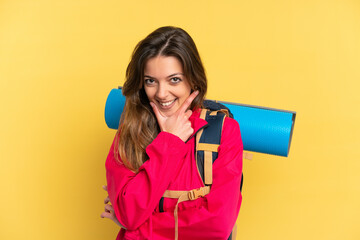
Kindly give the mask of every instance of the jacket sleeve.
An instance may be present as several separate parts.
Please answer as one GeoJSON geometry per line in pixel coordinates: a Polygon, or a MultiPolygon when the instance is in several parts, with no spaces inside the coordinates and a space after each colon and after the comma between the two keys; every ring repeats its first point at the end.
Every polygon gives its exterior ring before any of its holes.
{"type": "Polygon", "coordinates": [[[176,172],[181,165],[186,153],[186,145],[181,139],[174,135],[164,132],[160,132],[154,140],[146,149],[149,159],[140,167],[138,172],[136,173],[126,168],[122,163],[118,163],[114,157],[114,141],[112,145],[105,164],[109,198],[113,206],[115,214],[120,223],[128,230],[135,230],[145,222],[151,215],[176,172]]]}
{"type": "Polygon", "coordinates": [[[224,124],[221,142],[218,151],[218,156],[213,165],[213,183],[211,187],[210,193],[203,198],[197,199],[201,201],[197,210],[190,209],[179,212],[179,239],[228,239],[237,219],[242,199],[240,191],[240,185],[242,173],[242,164],[243,146],[241,138],[239,125],[234,119],[226,118],[224,124]]]}

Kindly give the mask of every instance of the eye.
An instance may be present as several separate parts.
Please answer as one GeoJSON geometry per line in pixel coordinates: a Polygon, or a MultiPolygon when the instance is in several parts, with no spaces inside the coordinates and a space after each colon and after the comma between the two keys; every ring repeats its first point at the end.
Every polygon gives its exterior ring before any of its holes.
{"type": "Polygon", "coordinates": [[[145,80],[145,84],[147,85],[151,85],[155,83],[155,80],[153,79],[148,78],[146,79],[145,80]]]}
{"type": "Polygon", "coordinates": [[[177,77],[174,77],[169,80],[173,83],[177,83],[183,80],[181,80],[181,79],[177,77]]]}

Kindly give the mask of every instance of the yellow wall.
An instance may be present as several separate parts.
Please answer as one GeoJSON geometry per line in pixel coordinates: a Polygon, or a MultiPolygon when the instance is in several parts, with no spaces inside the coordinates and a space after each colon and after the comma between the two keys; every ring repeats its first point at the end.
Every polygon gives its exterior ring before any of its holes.
{"type": "Polygon", "coordinates": [[[242,206],[238,221],[239,230],[238,239],[252,240],[287,239],[360,239],[359,221],[360,211],[359,91],[360,69],[360,2],[356,0],[322,0],[188,1],[178,1],[172,5],[167,1],[133,1],[67,0],[59,1],[1,0],[0,5],[0,162],[0,239],[115,239],[117,228],[106,219],[100,219],[105,193],[101,188],[105,181],[104,162],[115,132],[107,128],[104,121],[104,104],[110,89],[123,84],[125,70],[132,50],[137,42],[159,26],[172,25],[183,27],[192,35],[203,58],[209,79],[209,98],[298,111],[290,154],[288,158],[256,154],[253,160],[244,161],[245,181],[242,206]]]}

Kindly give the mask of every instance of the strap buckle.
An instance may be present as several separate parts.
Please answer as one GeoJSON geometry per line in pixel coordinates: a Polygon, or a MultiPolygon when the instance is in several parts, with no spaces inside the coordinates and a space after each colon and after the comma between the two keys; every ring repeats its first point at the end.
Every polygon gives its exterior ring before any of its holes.
{"type": "Polygon", "coordinates": [[[205,193],[204,195],[204,192],[202,188],[197,188],[199,189],[194,189],[188,192],[188,196],[189,200],[194,200],[200,197],[204,197],[205,193]]]}

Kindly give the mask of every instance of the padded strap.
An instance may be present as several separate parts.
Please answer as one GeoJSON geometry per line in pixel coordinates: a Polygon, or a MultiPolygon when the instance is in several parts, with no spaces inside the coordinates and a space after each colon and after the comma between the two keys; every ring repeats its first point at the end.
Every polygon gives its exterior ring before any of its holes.
{"type": "Polygon", "coordinates": [[[202,197],[206,195],[210,192],[210,187],[208,186],[204,186],[206,187],[201,187],[197,189],[193,189],[188,191],[167,190],[164,192],[163,197],[176,199],[180,198],[183,194],[187,195],[187,198],[182,198],[185,199],[184,201],[190,200],[194,200],[200,197],[202,197]]]}
{"type": "MultiPolygon", "coordinates": [[[[198,165],[198,156],[197,152],[199,147],[199,142],[204,130],[202,127],[201,131],[200,129],[196,135],[196,140],[195,153],[195,157],[197,168],[200,169],[198,165]]],[[[205,120],[207,111],[207,109],[202,109],[201,111],[200,118],[204,120],[205,120]]],[[[199,173],[201,176],[200,172],[199,173]]]]}
{"type": "Polygon", "coordinates": [[[201,111],[200,118],[205,120],[206,116],[207,109],[202,109],[201,111]]]}
{"type": "Polygon", "coordinates": [[[248,152],[243,152],[243,158],[245,159],[252,160],[253,156],[253,154],[248,152]]]}
{"type": "Polygon", "coordinates": [[[237,225],[235,222],[235,224],[232,231],[231,235],[231,239],[229,237],[229,240],[235,240],[236,240],[237,232],[237,225]]]}
{"type": "Polygon", "coordinates": [[[204,181],[205,185],[212,185],[213,181],[212,176],[212,166],[213,162],[212,153],[211,151],[204,151],[204,181]]]}
{"type": "MultiPolygon", "coordinates": [[[[196,135],[196,148],[197,150],[199,146],[199,142],[202,135],[204,129],[202,127],[201,131],[200,129],[196,135]]],[[[206,109],[202,109],[201,111],[200,118],[204,120],[205,120],[206,116],[207,109],[206,111],[206,109]]],[[[196,159],[197,161],[197,154],[195,154],[196,159]]]]}
{"type": "Polygon", "coordinates": [[[226,114],[220,110],[211,111],[207,109],[202,109],[201,114],[201,118],[205,119],[209,124],[203,130],[199,131],[196,135],[196,161],[198,168],[200,174],[205,185],[212,185],[213,181],[212,170],[212,166],[218,155],[218,148],[220,144],[222,130],[226,114]]]}
{"type": "Polygon", "coordinates": [[[203,143],[199,143],[197,149],[199,151],[205,151],[218,152],[218,150],[219,144],[215,144],[203,143]]]}

